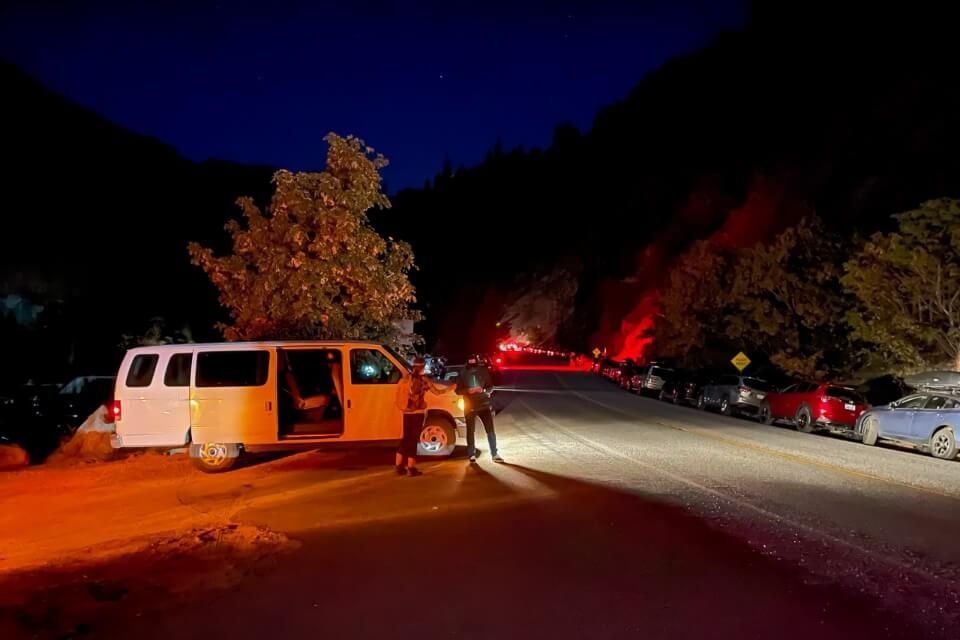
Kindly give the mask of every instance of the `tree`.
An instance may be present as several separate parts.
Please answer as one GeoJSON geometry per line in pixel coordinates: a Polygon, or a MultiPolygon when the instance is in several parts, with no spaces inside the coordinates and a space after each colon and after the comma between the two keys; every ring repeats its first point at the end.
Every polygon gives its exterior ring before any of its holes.
{"type": "Polygon", "coordinates": [[[193,336],[189,324],[184,324],[175,329],[164,317],[157,316],[149,319],[145,329],[136,334],[125,333],[121,335],[120,348],[127,349],[142,346],[149,346],[169,344],[179,344],[193,342],[193,336]]]}
{"type": "Polygon", "coordinates": [[[380,170],[388,161],[353,135],[343,138],[332,133],[325,138],[329,146],[326,169],[320,173],[279,171],[274,174],[275,191],[267,212],[261,211],[250,197],[237,200],[247,224],[232,220],[225,226],[232,239],[232,253],[217,258],[210,249],[191,242],[189,249],[192,263],[201,267],[219,291],[219,301],[229,312],[232,323],[218,325],[227,339],[353,339],[393,340],[399,332],[395,321],[420,318],[410,306],[417,300],[408,274],[416,266],[410,245],[380,236],[370,224],[367,212],[374,207],[389,208],[390,202],[382,191],[380,170]]]}
{"type": "Polygon", "coordinates": [[[917,209],[895,215],[898,231],[873,234],[844,266],[843,286],[856,298],[857,306],[846,315],[855,336],[872,344],[877,355],[888,365],[907,371],[947,366],[960,370],[960,200],[944,198],[925,202],[917,209]]]}
{"type": "Polygon", "coordinates": [[[768,243],[760,243],[739,252],[733,270],[725,320],[725,334],[745,349],[762,351],[768,355],[771,362],[793,376],[815,380],[856,370],[858,364],[844,317],[849,307],[840,284],[845,247],[841,240],[827,231],[819,218],[813,216],[802,219],[797,225],[785,230],[768,243]]]}
{"type": "Polygon", "coordinates": [[[684,359],[693,351],[703,349],[712,335],[722,333],[724,302],[731,257],[719,251],[709,241],[698,241],[670,267],[669,283],[660,294],[660,313],[656,320],[653,332],[653,350],[658,357],[684,359]]]}

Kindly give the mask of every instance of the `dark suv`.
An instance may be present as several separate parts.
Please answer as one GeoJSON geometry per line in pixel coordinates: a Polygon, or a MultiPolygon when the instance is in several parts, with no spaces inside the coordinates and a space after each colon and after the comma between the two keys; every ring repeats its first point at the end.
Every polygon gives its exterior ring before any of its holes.
{"type": "Polygon", "coordinates": [[[727,374],[721,376],[714,382],[704,386],[698,399],[697,405],[699,409],[716,408],[724,415],[730,415],[737,413],[757,414],[772,388],[766,381],[760,379],[741,375],[727,374]]]}

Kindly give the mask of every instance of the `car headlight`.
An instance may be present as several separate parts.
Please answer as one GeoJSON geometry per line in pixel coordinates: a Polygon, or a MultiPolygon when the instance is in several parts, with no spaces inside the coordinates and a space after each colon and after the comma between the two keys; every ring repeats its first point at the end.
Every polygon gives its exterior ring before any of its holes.
{"type": "Polygon", "coordinates": [[[462,397],[458,398],[456,404],[460,411],[464,411],[465,409],[465,404],[464,399],[465,398],[462,397]]]}

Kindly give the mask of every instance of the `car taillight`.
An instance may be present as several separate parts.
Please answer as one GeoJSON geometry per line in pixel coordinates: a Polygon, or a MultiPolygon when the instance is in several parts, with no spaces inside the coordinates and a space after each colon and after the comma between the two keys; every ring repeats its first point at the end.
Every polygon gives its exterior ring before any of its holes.
{"type": "Polygon", "coordinates": [[[114,400],[110,406],[109,415],[112,421],[116,421],[121,419],[122,415],[121,404],[121,400],[114,400]]]}

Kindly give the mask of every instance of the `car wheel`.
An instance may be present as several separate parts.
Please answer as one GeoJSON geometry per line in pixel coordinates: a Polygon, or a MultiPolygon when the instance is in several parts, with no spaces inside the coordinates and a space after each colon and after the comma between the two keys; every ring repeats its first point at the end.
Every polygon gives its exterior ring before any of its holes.
{"type": "Polygon", "coordinates": [[[726,416],[732,415],[733,411],[732,404],[727,396],[721,399],[720,406],[720,413],[726,416]]]}
{"type": "Polygon", "coordinates": [[[930,442],[930,452],[933,457],[941,459],[952,459],[956,457],[958,450],[956,438],[952,428],[948,427],[943,427],[934,433],[930,442]]]}
{"type": "Polygon", "coordinates": [[[814,430],[813,422],[809,407],[802,405],[797,411],[795,418],[795,425],[797,430],[804,433],[812,433],[814,430]]]}
{"type": "Polygon", "coordinates": [[[758,420],[762,423],[766,425],[772,425],[774,422],[774,418],[771,412],[770,402],[764,401],[760,408],[758,412],[758,420]]]}
{"type": "Polygon", "coordinates": [[[456,446],[456,431],[454,425],[447,418],[440,416],[428,416],[421,431],[418,446],[418,456],[433,457],[451,456],[456,446]]]}
{"type": "Polygon", "coordinates": [[[240,456],[241,451],[239,444],[217,443],[205,443],[203,444],[191,444],[189,451],[191,460],[194,466],[205,473],[218,473],[227,471],[235,466],[240,456]]]}
{"type": "Polygon", "coordinates": [[[868,415],[863,419],[862,428],[862,443],[869,446],[872,446],[876,444],[878,439],[879,429],[878,421],[876,417],[872,415],[868,415]]]}

